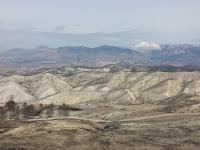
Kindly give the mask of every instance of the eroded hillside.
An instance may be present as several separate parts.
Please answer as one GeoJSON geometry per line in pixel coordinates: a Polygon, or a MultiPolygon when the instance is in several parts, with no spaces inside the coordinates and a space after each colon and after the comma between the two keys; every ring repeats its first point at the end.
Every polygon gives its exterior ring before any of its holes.
{"type": "Polygon", "coordinates": [[[56,104],[64,104],[62,103],[71,104],[91,104],[98,105],[98,104],[113,105],[148,104],[171,105],[181,111],[185,110],[183,106],[190,103],[190,107],[186,110],[192,109],[192,111],[198,111],[200,100],[199,101],[200,93],[200,89],[199,85],[200,81],[200,72],[164,72],[158,71],[154,72],[146,71],[131,71],[126,69],[118,71],[114,71],[109,68],[81,68],[67,67],[59,70],[51,69],[43,71],[34,75],[28,75],[24,76],[20,75],[4,76],[0,77],[0,101],[2,105],[8,101],[10,96],[13,96],[14,101],[21,103],[25,102],[49,104],[53,103],[56,104]]]}

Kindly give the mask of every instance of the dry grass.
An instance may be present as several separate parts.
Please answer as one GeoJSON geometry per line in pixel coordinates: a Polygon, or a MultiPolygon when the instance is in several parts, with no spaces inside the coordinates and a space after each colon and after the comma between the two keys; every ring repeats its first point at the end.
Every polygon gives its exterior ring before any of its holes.
{"type": "Polygon", "coordinates": [[[199,150],[200,142],[200,119],[199,114],[184,114],[180,115],[176,115],[167,115],[164,117],[159,116],[157,117],[146,117],[120,122],[102,123],[104,122],[98,123],[94,121],[72,119],[60,120],[50,120],[17,122],[13,121],[9,122],[1,122],[1,127],[10,127],[4,133],[0,134],[0,149],[3,150],[57,150],[55,149],[64,150],[94,150],[92,149],[101,150],[122,150],[120,149],[129,150],[188,150],[189,148],[193,150],[199,150]]]}

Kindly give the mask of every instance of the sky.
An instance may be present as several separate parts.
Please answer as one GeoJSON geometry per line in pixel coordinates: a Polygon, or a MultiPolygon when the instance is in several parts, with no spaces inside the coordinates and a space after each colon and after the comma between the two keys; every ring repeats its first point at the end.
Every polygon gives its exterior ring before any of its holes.
{"type": "MultiPolygon", "coordinates": [[[[200,13],[200,0],[0,0],[0,40],[4,40],[0,44],[0,49],[6,47],[12,47],[19,46],[24,47],[35,46],[42,43],[36,41],[42,38],[45,44],[51,43],[55,41],[55,46],[69,44],[73,45],[78,44],[85,45],[81,43],[75,38],[72,43],[68,42],[65,43],[63,39],[54,37],[55,35],[72,34],[84,35],[93,34],[104,33],[105,38],[103,40],[106,41],[106,38],[112,38],[106,34],[119,33],[127,33],[127,31],[134,32],[139,32],[144,35],[135,36],[135,33],[131,37],[127,36],[123,41],[135,41],[146,40],[150,41],[157,40],[153,42],[164,43],[170,42],[179,43],[193,43],[198,44],[200,37],[200,21],[199,17],[200,13]],[[40,33],[51,33],[51,36],[42,37],[40,33]],[[29,39],[35,41],[30,41],[25,45],[22,41],[29,39]],[[46,37],[46,43],[44,40],[46,37]],[[157,38],[154,37],[156,34],[157,38]],[[16,42],[15,41],[14,37],[16,38],[16,42]],[[20,37],[21,41],[18,38],[20,37]]],[[[114,37],[118,39],[115,45],[120,45],[119,42],[120,37],[114,37]]],[[[102,40],[98,43],[102,45],[102,40]]],[[[86,46],[91,44],[85,43],[86,46]]],[[[111,44],[115,44],[115,42],[111,42],[111,44]]],[[[123,46],[127,44],[124,42],[123,46]]]]}

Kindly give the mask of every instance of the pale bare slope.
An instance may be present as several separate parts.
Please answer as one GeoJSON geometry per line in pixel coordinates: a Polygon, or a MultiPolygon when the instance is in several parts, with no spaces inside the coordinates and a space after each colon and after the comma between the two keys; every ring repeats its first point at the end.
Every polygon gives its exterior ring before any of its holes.
{"type": "Polygon", "coordinates": [[[14,82],[9,81],[7,82],[1,81],[0,84],[0,103],[5,103],[13,97],[16,102],[21,102],[30,101],[34,99],[35,98],[30,95],[30,94],[26,92],[26,89],[25,89],[21,86],[18,84],[14,82]]]}
{"type": "MultiPolygon", "coordinates": [[[[4,103],[9,100],[9,96],[13,95],[16,100],[21,102],[28,101],[32,101],[46,103],[55,103],[60,104],[64,103],[69,104],[76,104],[85,102],[89,103],[93,101],[96,103],[121,104],[126,105],[133,104],[150,103],[155,104],[164,103],[166,104],[174,102],[176,103],[180,103],[179,97],[184,95],[191,98],[185,99],[183,101],[194,101],[193,97],[199,97],[200,95],[200,72],[130,72],[124,71],[114,72],[100,71],[97,69],[90,69],[89,71],[80,70],[77,72],[73,72],[68,75],[63,74],[59,74],[41,73],[37,75],[27,76],[21,76],[17,75],[6,77],[1,77],[0,81],[1,90],[0,95],[1,99],[0,102],[4,103]]],[[[199,102],[198,98],[195,98],[195,101],[199,102]]]]}

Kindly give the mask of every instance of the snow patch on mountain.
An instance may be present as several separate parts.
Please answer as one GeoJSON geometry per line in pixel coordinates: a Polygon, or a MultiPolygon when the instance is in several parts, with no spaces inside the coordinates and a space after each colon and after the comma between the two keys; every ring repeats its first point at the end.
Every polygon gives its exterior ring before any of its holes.
{"type": "Polygon", "coordinates": [[[154,50],[161,50],[161,49],[160,45],[157,44],[153,42],[150,42],[148,43],[144,41],[141,42],[133,46],[133,49],[141,53],[146,54],[152,52],[154,50]]]}

